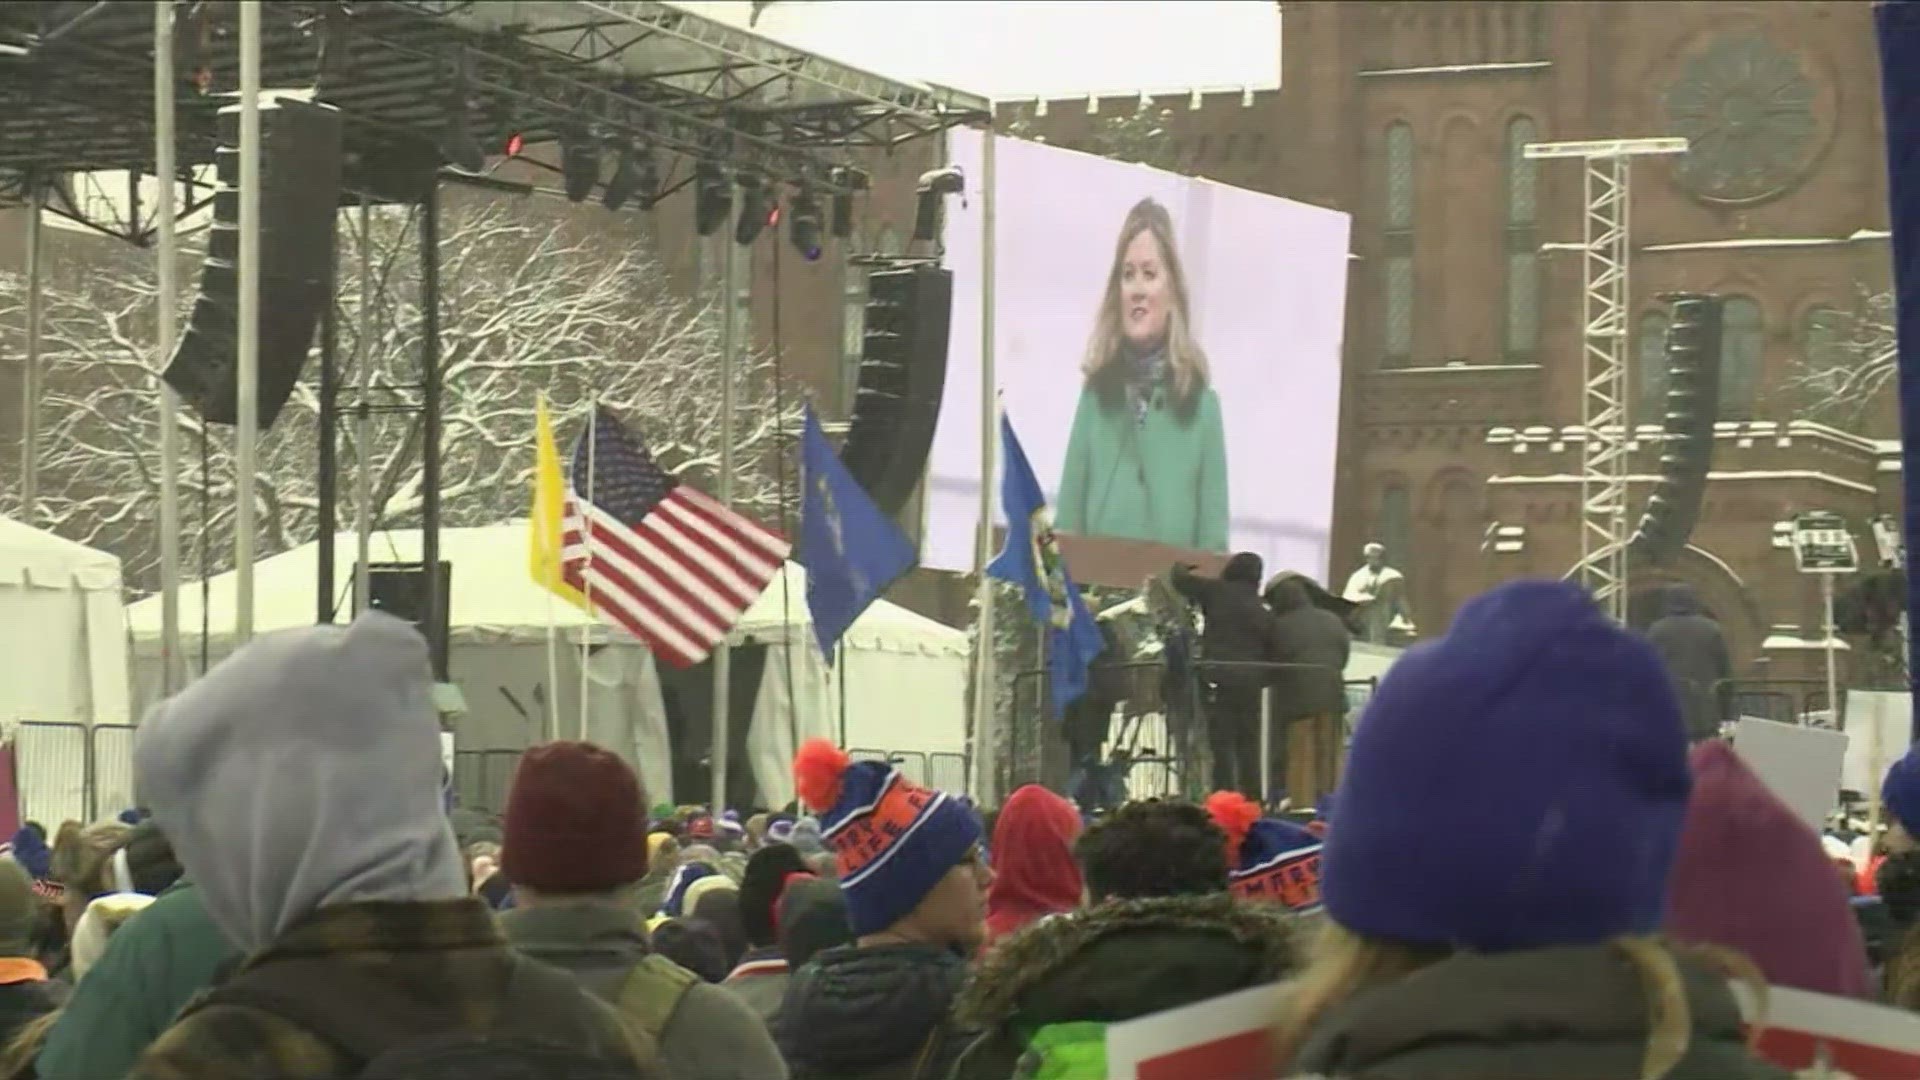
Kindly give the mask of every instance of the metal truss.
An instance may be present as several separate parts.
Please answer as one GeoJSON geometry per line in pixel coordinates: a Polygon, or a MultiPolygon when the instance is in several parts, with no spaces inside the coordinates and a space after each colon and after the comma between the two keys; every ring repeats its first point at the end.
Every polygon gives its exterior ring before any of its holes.
{"type": "Polygon", "coordinates": [[[1583,267],[1581,541],[1581,559],[1567,576],[1579,582],[1616,621],[1626,622],[1628,599],[1628,472],[1632,432],[1627,417],[1629,394],[1627,332],[1630,297],[1630,162],[1635,155],[1684,153],[1687,140],[1662,138],[1530,144],[1523,149],[1527,158],[1581,158],[1583,165],[1583,267]]]}

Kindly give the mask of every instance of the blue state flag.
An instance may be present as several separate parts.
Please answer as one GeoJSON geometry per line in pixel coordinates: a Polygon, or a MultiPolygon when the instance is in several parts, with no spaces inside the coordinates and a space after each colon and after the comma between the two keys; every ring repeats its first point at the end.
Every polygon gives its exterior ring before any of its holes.
{"type": "Polygon", "coordinates": [[[810,405],[806,410],[802,449],[803,500],[798,561],[808,571],[807,599],[820,649],[829,664],[833,662],[836,644],[851,624],[894,580],[917,563],[917,554],[910,540],[853,479],[826,438],[810,405]]]}
{"type": "Polygon", "coordinates": [[[987,566],[989,576],[1022,586],[1033,619],[1049,629],[1048,654],[1052,709],[1056,714],[1086,691],[1089,665],[1102,650],[1104,639],[1069,574],[1058,544],[1043,493],[1008,419],[1001,415],[1002,467],[1002,505],[1008,521],[1004,548],[987,566]]]}

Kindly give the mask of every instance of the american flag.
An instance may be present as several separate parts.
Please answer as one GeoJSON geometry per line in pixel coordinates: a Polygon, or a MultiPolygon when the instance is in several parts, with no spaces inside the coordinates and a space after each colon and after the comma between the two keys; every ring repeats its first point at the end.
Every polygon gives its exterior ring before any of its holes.
{"type": "Polygon", "coordinates": [[[575,445],[565,505],[563,558],[566,581],[584,593],[597,614],[632,634],[676,667],[688,667],[707,657],[784,564],[790,548],[786,540],[663,471],[643,446],[606,410],[600,410],[575,445]]]}

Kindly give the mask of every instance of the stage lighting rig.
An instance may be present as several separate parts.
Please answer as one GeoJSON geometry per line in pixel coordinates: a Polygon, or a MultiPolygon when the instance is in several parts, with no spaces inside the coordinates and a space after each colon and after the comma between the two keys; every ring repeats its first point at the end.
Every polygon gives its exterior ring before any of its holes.
{"type": "Polygon", "coordinates": [[[768,195],[763,179],[755,174],[743,173],[738,176],[737,181],[740,192],[740,207],[735,229],[734,238],[737,244],[748,245],[755,240],[770,221],[771,211],[775,208],[768,195]]]}
{"type": "Polygon", "coordinates": [[[600,147],[591,132],[582,126],[563,130],[560,136],[563,187],[568,200],[575,203],[582,202],[590,196],[600,177],[600,147]]]}
{"type": "Polygon", "coordinates": [[[848,240],[854,235],[854,208],[853,189],[865,190],[866,184],[865,174],[844,166],[832,169],[829,175],[837,190],[831,199],[830,233],[837,240],[848,240]]]}
{"type": "Polygon", "coordinates": [[[612,177],[605,186],[602,199],[604,206],[609,210],[618,210],[637,194],[640,198],[640,207],[644,210],[652,209],[659,185],[657,170],[649,150],[629,146],[621,151],[612,177]]]}
{"type": "Polygon", "coordinates": [[[703,237],[712,235],[724,224],[731,210],[733,199],[731,185],[720,166],[711,162],[701,162],[695,169],[695,219],[696,233],[703,237]]]}
{"type": "Polygon", "coordinates": [[[793,245],[807,262],[818,261],[822,252],[821,235],[822,227],[821,212],[818,199],[808,190],[803,188],[789,200],[788,236],[793,245]]]}
{"type": "Polygon", "coordinates": [[[924,172],[918,181],[916,215],[913,239],[917,241],[932,241],[938,238],[943,213],[944,197],[951,194],[963,194],[965,189],[964,175],[957,165],[924,172]]]}

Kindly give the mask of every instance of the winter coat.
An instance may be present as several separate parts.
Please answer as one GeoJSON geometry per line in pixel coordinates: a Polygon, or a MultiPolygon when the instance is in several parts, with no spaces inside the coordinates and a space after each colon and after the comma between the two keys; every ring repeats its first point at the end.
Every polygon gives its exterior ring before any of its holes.
{"type": "Polygon", "coordinates": [[[216,973],[240,955],[215,926],[190,879],[174,883],[107,942],[106,950],[75,989],[50,1033],[35,1065],[40,1080],[95,1080],[126,1075],[143,1051],[168,1028],[183,1006],[215,980],[216,973]]]}
{"type": "Polygon", "coordinates": [[[1344,716],[1348,709],[1343,678],[1351,648],[1351,635],[1343,618],[1310,602],[1296,580],[1283,580],[1269,587],[1266,593],[1277,620],[1277,638],[1282,662],[1290,666],[1276,675],[1273,681],[1273,717],[1283,721],[1325,716],[1344,716]]]}
{"type": "Polygon", "coordinates": [[[738,997],[764,1022],[770,1025],[783,1000],[791,973],[788,963],[777,947],[749,950],[721,985],[738,997]]]}
{"type": "MultiPolygon", "coordinates": [[[[1462,954],[1434,964],[1392,984],[1366,991],[1321,1017],[1291,1063],[1289,1076],[1368,1080],[1632,1080],[1640,1076],[1648,1042],[1648,1006],[1638,971],[1620,951],[1604,945],[1489,954],[1462,954]]],[[[1679,958],[1690,1005],[1692,1035],[1684,1057],[1662,1080],[1787,1080],[1788,1073],[1754,1057],[1747,1048],[1741,1014],[1725,978],[1679,958]]]]}
{"type": "Polygon", "coordinates": [[[986,898],[986,921],[990,940],[998,939],[1051,914],[1070,911],[1080,904],[1084,890],[1081,872],[1072,849],[1082,825],[1078,811],[1064,799],[1039,785],[1027,785],[1012,793],[997,818],[991,844],[995,875],[986,898]]]}
{"type": "Polygon", "coordinates": [[[1003,1080],[1012,1075],[1032,1033],[1045,1025],[1079,1021],[1114,1022],[1146,1015],[1285,978],[1298,963],[1297,921],[1276,906],[1240,904],[1220,895],[1114,901],[1037,923],[998,945],[983,961],[955,1008],[957,1022],[983,1031],[956,1065],[951,1080],[1003,1080]]]}
{"type": "Polygon", "coordinates": [[[967,975],[967,964],[954,953],[925,946],[905,944],[867,947],[846,946],[822,952],[793,974],[775,1025],[775,1036],[795,1080],[945,1080],[957,1055],[978,1034],[952,1022],[952,1005],[967,975]]]}
{"type": "Polygon", "coordinates": [[[1059,530],[1076,535],[1146,541],[1217,553],[1227,549],[1229,522],[1227,466],[1220,401],[1212,387],[1199,389],[1189,410],[1173,405],[1165,392],[1155,394],[1142,412],[1108,399],[1095,387],[1082,392],[1073,418],[1055,508],[1059,530]]]}
{"type": "Polygon", "coordinates": [[[1204,621],[1201,642],[1201,672],[1207,681],[1242,687],[1265,685],[1272,673],[1250,669],[1207,669],[1204,661],[1278,663],[1283,657],[1277,620],[1259,595],[1259,568],[1257,559],[1252,563],[1251,580],[1231,574],[1240,555],[1228,562],[1228,576],[1208,578],[1176,566],[1170,578],[1176,590],[1200,607],[1204,621]]]}
{"type": "MultiPolygon", "coordinates": [[[[329,905],[295,922],[245,963],[219,993],[237,993],[248,977],[265,978],[270,968],[316,995],[385,993],[405,996],[409,1004],[444,1017],[448,1035],[425,1031],[422,1036],[526,1037],[616,1060],[633,1061],[643,1077],[658,1077],[650,1050],[612,1010],[585,992],[544,996],[541,1010],[511,1000],[509,988],[528,961],[509,948],[486,905],[476,898],[427,902],[375,901],[329,905]]],[[[338,1080],[356,1076],[367,1063],[301,1023],[255,1007],[221,1002],[217,998],[190,1009],[145,1052],[130,1075],[130,1080],[338,1080]]],[[[352,1004],[335,1000],[336,1009],[351,1010],[352,1004]]]]}
{"type": "MultiPolygon", "coordinates": [[[[631,977],[650,952],[641,917],[632,909],[611,903],[585,900],[519,908],[501,915],[498,922],[509,943],[524,954],[572,973],[600,999],[619,1008],[631,977]]],[[[665,1073],[674,1080],[781,1080],[787,1073],[764,1023],[743,1001],[721,986],[695,981],[686,986],[662,1026],[646,1033],[657,1040],[665,1073]]],[[[629,1022],[639,1022],[642,1018],[628,1011],[629,1022]]]]}
{"type": "Polygon", "coordinates": [[[1682,613],[1671,614],[1653,623],[1646,634],[1661,656],[1673,681],[1681,703],[1689,737],[1696,740],[1714,737],[1726,715],[1730,689],[1726,681],[1732,677],[1732,665],[1727,645],[1718,624],[1711,618],[1682,608],[1682,613]]]}

